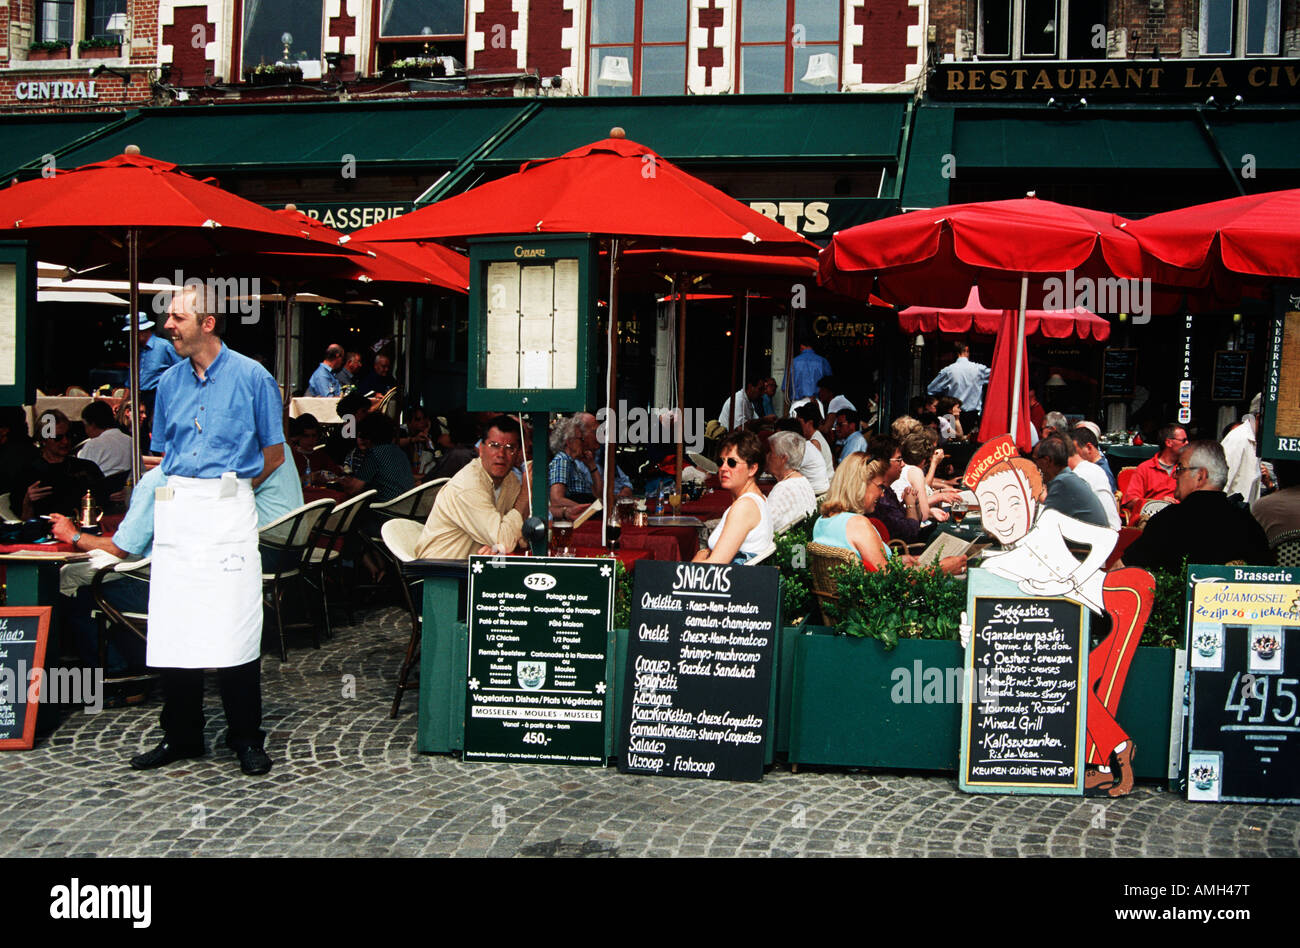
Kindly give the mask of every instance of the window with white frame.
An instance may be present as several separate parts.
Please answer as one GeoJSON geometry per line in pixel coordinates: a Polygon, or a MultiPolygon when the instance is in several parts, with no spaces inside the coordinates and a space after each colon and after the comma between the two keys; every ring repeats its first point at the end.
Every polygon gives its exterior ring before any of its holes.
{"type": "Polygon", "coordinates": [[[1281,0],[1201,0],[1199,24],[1200,54],[1207,56],[1275,56],[1279,54],[1279,32],[1281,0]]]}
{"type": "Polygon", "coordinates": [[[688,0],[590,0],[588,94],[599,96],[655,95],[682,95],[686,88],[688,0]]]}
{"type": "Polygon", "coordinates": [[[841,0],[738,0],[740,44],[737,68],[739,93],[791,93],[836,92],[840,86],[840,46],[843,10],[841,0]]]}
{"type": "Polygon", "coordinates": [[[123,32],[111,32],[109,26],[123,26],[127,9],[127,0],[37,0],[35,7],[35,40],[43,42],[63,42],[75,48],[79,40],[102,39],[119,39],[123,32]],[[117,20],[110,19],[115,15],[119,15],[117,20]]]}
{"type": "Polygon", "coordinates": [[[382,38],[411,38],[425,36],[441,38],[459,38],[465,35],[466,11],[466,0],[378,0],[378,35],[382,38]]]}
{"type": "Polygon", "coordinates": [[[981,59],[1102,59],[1106,58],[1107,0],[978,0],[977,46],[981,59]]]}
{"type": "Polygon", "coordinates": [[[245,73],[260,65],[281,62],[296,63],[320,63],[325,25],[324,0],[243,0],[242,65],[245,73]]]}
{"type": "Polygon", "coordinates": [[[58,42],[71,43],[74,39],[75,7],[73,0],[39,0],[36,6],[36,39],[41,42],[58,42]]]}

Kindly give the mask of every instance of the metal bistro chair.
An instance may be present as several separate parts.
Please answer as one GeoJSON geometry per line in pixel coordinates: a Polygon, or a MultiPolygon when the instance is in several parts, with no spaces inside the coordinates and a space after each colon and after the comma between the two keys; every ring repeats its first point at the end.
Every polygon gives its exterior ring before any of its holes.
{"type": "Polygon", "coordinates": [[[369,509],[373,516],[365,519],[371,532],[362,534],[366,543],[383,560],[397,565],[378,532],[388,520],[411,520],[423,523],[432,509],[437,493],[450,478],[440,478],[417,486],[389,501],[371,505],[369,509]]]}
{"type": "Polygon", "coordinates": [[[17,522],[21,522],[21,519],[13,509],[11,505],[11,495],[8,493],[0,495],[0,520],[13,523],[17,522]]]}
{"type": "Polygon", "coordinates": [[[397,388],[393,387],[380,400],[376,406],[375,411],[386,415],[396,423],[399,419],[400,406],[397,399],[397,388]]]}
{"type": "MultiPolygon", "coordinates": [[[[304,576],[304,565],[320,524],[333,508],[335,501],[324,499],[304,505],[259,529],[259,551],[262,555],[264,605],[274,612],[282,662],[287,660],[283,615],[283,594],[286,581],[304,576]]],[[[304,624],[312,628],[315,647],[320,645],[319,626],[311,623],[304,624]]]]}
{"type": "MultiPolygon", "coordinates": [[[[150,557],[137,560],[120,562],[101,568],[94,573],[90,585],[91,594],[96,603],[91,613],[99,620],[98,648],[100,667],[107,668],[109,639],[107,632],[110,625],[120,626],[143,641],[147,642],[147,606],[145,612],[124,612],[104,597],[104,585],[111,577],[115,583],[142,583],[147,588],[150,581],[150,557]]],[[[105,682],[145,681],[157,678],[153,673],[114,679],[106,678],[105,682]]]]}
{"type": "Polygon", "coordinates": [[[341,575],[345,543],[377,494],[377,490],[371,489],[338,504],[322,519],[313,543],[303,563],[304,577],[309,584],[319,589],[327,639],[333,636],[326,585],[329,571],[335,571],[337,584],[347,595],[349,619],[352,615],[351,584],[344,582],[341,575]]]}
{"type": "Polygon", "coordinates": [[[408,565],[416,560],[415,548],[423,528],[423,523],[412,520],[393,519],[384,523],[381,528],[383,543],[398,566],[400,582],[406,607],[410,616],[412,631],[399,673],[395,698],[390,715],[393,719],[397,718],[404,692],[409,686],[409,676],[419,656],[422,630],[422,609],[417,607],[417,597],[412,595],[412,587],[421,585],[422,580],[409,577],[408,565]]]}
{"type": "Polygon", "coordinates": [[[828,625],[834,624],[833,610],[838,601],[835,573],[844,565],[860,564],[861,560],[856,551],[836,547],[816,542],[810,542],[806,549],[812,580],[812,590],[819,603],[823,624],[828,625]]]}
{"type": "Polygon", "coordinates": [[[1292,568],[1300,567],[1300,530],[1289,530],[1279,534],[1269,542],[1270,548],[1274,555],[1277,566],[1292,568]]]}

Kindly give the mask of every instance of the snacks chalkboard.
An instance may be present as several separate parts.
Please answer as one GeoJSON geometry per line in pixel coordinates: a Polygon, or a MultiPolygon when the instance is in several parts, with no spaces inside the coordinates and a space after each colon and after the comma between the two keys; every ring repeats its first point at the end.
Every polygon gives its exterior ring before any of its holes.
{"type": "Polygon", "coordinates": [[[606,559],[476,557],[470,557],[468,673],[464,760],[604,765],[607,695],[607,658],[614,585],[614,561],[606,559]]]}
{"type": "Polygon", "coordinates": [[[778,574],[776,568],[642,561],[635,572],[620,737],[619,767],[622,772],[735,780],[761,780],[771,717],[774,657],[779,603],[778,574]]]}
{"type": "Polygon", "coordinates": [[[1137,384],[1137,362],[1138,350],[1131,348],[1109,348],[1104,351],[1103,360],[1101,398],[1129,399],[1135,397],[1137,384]]]}
{"type": "Polygon", "coordinates": [[[1189,566],[1191,627],[1188,639],[1189,669],[1186,795],[1189,801],[1300,804],[1300,570],[1263,567],[1189,566]]]}
{"type": "Polygon", "coordinates": [[[1245,401],[1247,389],[1248,352],[1241,350],[1220,350],[1215,353],[1212,380],[1212,400],[1222,402],[1245,401]]]}
{"type": "Polygon", "coordinates": [[[0,608],[0,750],[29,749],[33,746],[39,701],[45,699],[44,664],[51,611],[50,607],[0,608]]]}
{"type": "Polygon", "coordinates": [[[972,569],[971,637],[966,656],[967,682],[972,683],[963,706],[959,785],[969,792],[1082,794],[1087,674],[1087,609],[1065,598],[1033,598],[1022,596],[1015,585],[972,569]]]}

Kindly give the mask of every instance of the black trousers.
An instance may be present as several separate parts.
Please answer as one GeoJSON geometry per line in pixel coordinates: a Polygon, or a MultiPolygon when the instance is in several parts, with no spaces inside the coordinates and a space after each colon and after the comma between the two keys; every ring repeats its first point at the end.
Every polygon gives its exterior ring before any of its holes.
{"type": "Polygon", "coordinates": [[[963,432],[970,440],[974,441],[978,439],[981,414],[979,411],[973,411],[963,410],[961,413],[961,423],[963,432]]]}
{"type": "MultiPolygon", "coordinates": [[[[227,742],[235,751],[246,747],[263,747],[265,735],[261,728],[260,658],[245,664],[217,670],[219,687],[228,725],[227,742]]],[[[204,745],[203,733],[204,721],[203,707],[204,669],[160,668],[164,700],[161,722],[167,742],[180,747],[192,748],[204,745]]]]}

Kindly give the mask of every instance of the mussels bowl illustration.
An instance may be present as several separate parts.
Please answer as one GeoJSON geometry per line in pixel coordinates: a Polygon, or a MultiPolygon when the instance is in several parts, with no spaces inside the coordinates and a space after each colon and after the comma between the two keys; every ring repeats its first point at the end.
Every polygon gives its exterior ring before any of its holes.
{"type": "Polygon", "coordinates": [[[1217,634],[1210,632],[1203,632],[1196,636],[1193,643],[1199,655],[1206,658],[1212,658],[1218,650],[1219,643],[1217,634]]]}
{"type": "Polygon", "coordinates": [[[1203,791],[1210,790],[1217,778],[1217,773],[1214,767],[1206,765],[1200,765],[1192,770],[1189,776],[1197,789],[1203,791]]]}
{"type": "Polygon", "coordinates": [[[1253,641],[1251,648],[1255,650],[1261,660],[1268,660],[1272,659],[1280,647],[1280,641],[1276,636],[1270,635],[1263,635],[1253,641]]]}

